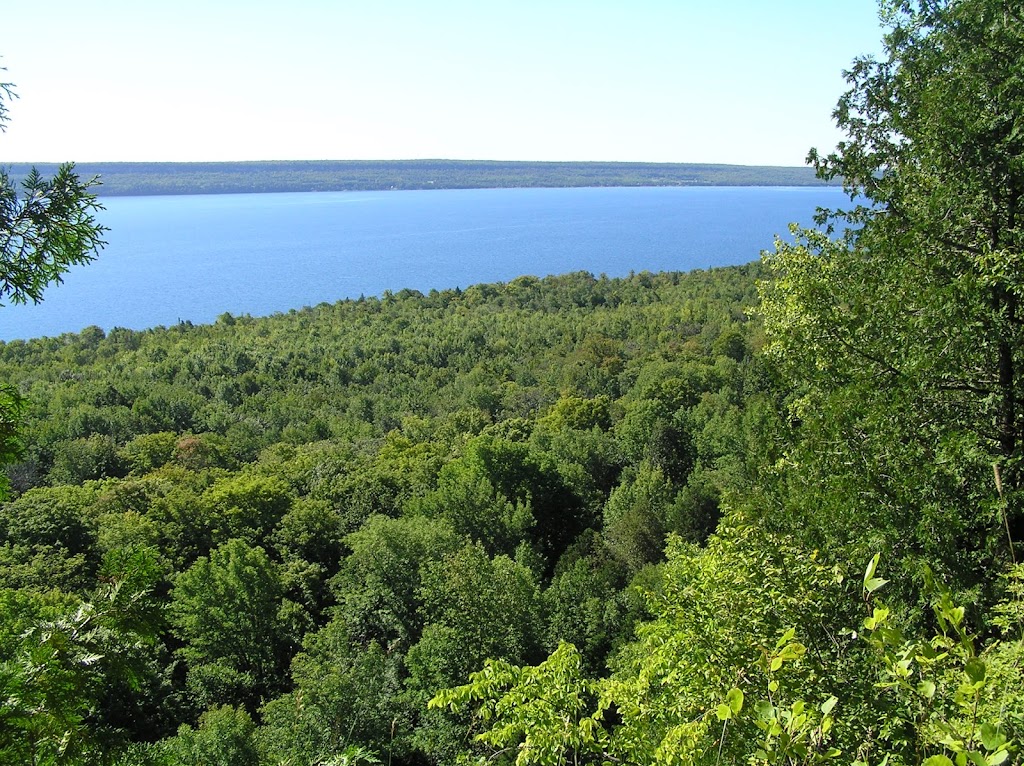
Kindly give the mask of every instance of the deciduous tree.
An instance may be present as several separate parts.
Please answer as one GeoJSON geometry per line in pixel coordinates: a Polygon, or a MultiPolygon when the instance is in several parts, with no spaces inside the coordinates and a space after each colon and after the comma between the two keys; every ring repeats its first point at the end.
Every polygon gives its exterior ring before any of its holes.
{"type": "Polygon", "coordinates": [[[798,424],[798,447],[790,453],[809,527],[826,540],[895,551],[900,558],[926,556],[962,585],[980,582],[992,560],[1010,560],[1008,538],[1021,539],[1024,432],[1024,96],[1024,20],[1017,5],[997,0],[888,0],[881,5],[889,28],[882,58],[859,58],[846,75],[850,86],[833,114],[846,136],[833,154],[809,156],[823,178],[841,177],[852,201],[850,209],[820,216],[823,229],[799,232],[796,244],[781,244],[766,259],[771,271],[763,302],[771,351],[800,386],[792,420],[798,424]]]}
{"type": "Polygon", "coordinates": [[[283,681],[289,658],[285,622],[281,614],[283,587],[274,565],[262,548],[250,546],[240,539],[232,539],[199,560],[176,579],[170,611],[171,620],[186,643],[181,653],[188,664],[188,683],[200,705],[241,704],[255,711],[262,701],[278,690],[283,681]]]}

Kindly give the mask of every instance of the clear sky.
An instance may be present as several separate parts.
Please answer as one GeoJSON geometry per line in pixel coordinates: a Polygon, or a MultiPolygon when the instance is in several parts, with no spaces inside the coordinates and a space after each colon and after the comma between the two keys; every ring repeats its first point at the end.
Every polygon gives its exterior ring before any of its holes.
{"type": "Polygon", "coordinates": [[[635,161],[802,165],[809,147],[832,148],[838,137],[829,115],[844,87],[841,72],[857,55],[879,51],[881,34],[875,0],[272,0],[49,0],[11,3],[3,10],[0,48],[1,79],[15,83],[20,97],[9,105],[11,122],[0,138],[0,162],[450,158],[454,159],[635,161]]]}

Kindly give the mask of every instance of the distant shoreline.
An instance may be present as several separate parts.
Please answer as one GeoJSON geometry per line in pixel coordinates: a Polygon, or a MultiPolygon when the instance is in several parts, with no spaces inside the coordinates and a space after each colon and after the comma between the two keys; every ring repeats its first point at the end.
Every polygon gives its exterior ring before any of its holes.
{"type": "MultiPolygon", "coordinates": [[[[576,162],[518,162],[442,160],[405,160],[401,161],[298,161],[151,163],[77,163],[77,172],[84,178],[99,176],[98,196],[129,196],[290,192],[451,189],[706,186],[836,186],[839,182],[824,182],[816,177],[812,168],[680,163],[576,162]]],[[[16,181],[26,176],[33,163],[0,163],[16,181]]],[[[59,167],[56,163],[35,163],[35,167],[46,177],[59,167]]]]}

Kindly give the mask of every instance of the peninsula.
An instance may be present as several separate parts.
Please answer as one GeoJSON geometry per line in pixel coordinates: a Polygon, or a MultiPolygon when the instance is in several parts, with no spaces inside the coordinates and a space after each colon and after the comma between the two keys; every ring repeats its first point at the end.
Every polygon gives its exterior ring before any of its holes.
{"type": "MultiPolygon", "coordinates": [[[[99,176],[103,183],[95,189],[99,196],[116,196],[285,192],[506,188],[517,187],[739,186],[805,186],[824,185],[811,168],[672,163],[575,162],[515,162],[447,160],[351,161],[288,161],[164,163],[80,163],[75,167],[81,177],[99,176]]],[[[14,181],[27,175],[33,164],[13,163],[6,167],[14,181]]],[[[53,163],[35,163],[35,167],[44,175],[51,175],[59,166],[53,163]]]]}

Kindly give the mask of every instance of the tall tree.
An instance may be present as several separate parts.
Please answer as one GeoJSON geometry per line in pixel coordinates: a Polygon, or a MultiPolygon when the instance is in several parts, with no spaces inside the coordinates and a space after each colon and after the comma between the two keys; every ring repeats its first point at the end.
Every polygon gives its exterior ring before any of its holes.
{"type": "Polygon", "coordinates": [[[1018,4],[996,0],[883,0],[881,17],[888,26],[882,58],[859,58],[845,75],[850,86],[833,114],[846,137],[830,155],[809,155],[822,178],[841,177],[853,203],[848,210],[822,213],[822,230],[799,232],[796,244],[781,244],[766,259],[772,274],[762,293],[771,350],[801,386],[794,408],[799,444],[789,457],[798,464],[812,530],[824,537],[938,561],[964,585],[981,581],[993,559],[1009,559],[1024,530],[1022,499],[1024,440],[1024,315],[1024,25],[1018,4]]]}
{"type": "Polygon", "coordinates": [[[244,705],[254,712],[264,700],[280,691],[290,658],[290,645],[282,609],[283,587],[276,568],[262,548],[250,546],[240,539],[231,539],[211,552],[209,558],[203,557],[176,578],[168,615],[186,644],[180,651],[188,666],[188,684],[198,705],[208,707],[227,703],[244,705]]]}

